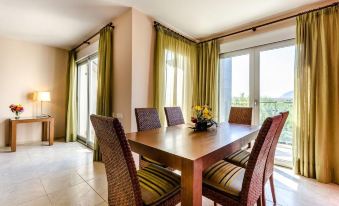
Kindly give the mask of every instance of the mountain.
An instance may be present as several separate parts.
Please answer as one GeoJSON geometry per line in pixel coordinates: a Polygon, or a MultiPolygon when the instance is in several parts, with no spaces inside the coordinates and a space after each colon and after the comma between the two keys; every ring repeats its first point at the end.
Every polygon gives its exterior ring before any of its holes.
{"type": "Polygon", "coordinates": [[[294,95],[294,91],[289,91],[285,93],[278,98],[287,99],[293,99],[294,95]]]}

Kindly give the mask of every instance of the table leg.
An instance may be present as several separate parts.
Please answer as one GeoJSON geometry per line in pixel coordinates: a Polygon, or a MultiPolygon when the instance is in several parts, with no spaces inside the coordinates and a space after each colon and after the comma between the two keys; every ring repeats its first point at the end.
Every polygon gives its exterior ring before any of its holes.
{"type": "Polygon", "coordinates": [[[181,179],[181,205],[184,206],[201,206],[202,204],[202,162],[200,161],[183,160],[182,162],[181,179]]]}
{"type": "Polygon", "coordinates": [[[15,152],[16,150],[16,123],[12,122],[10,122],[10,140],[11,148],[11,152],[15,152]]]}
{"type": "Polygon", "coordinates": [[[53,145],[54,141],[54,119],[51,119],[49,123],[48,122],[49,128],[49,145],[53,145]]]}
{"type": "Polygon", "coordinates": [[[47,141],[48,131],[48,122],[42,122],[42,141],[47,141]]]}

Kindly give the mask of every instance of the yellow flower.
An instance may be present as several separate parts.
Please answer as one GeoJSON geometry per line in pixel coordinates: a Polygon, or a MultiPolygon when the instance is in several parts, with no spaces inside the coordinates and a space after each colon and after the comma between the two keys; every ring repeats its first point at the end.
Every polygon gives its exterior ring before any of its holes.
{"type": "Polygon", "coordinates": [[[212,118],[210,114],[208,113],[204,113],[203,116],[204,118],[210,120],[212,118]]]}
{"type": "Polygon", "coordinates": [[[210,113],[207,107],[205,107],[203,111],[204,114],[209,114],[210,113]]]}
{"type": "Polygon", "coordinates": [[[202,109],[202,107],[198,105],[193,108],[197,111],[201,111],[202,109]]]}

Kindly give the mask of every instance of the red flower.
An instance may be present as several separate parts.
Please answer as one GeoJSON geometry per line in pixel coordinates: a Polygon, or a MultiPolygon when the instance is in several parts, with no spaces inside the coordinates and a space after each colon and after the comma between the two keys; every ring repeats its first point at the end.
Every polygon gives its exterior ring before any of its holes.
{"type": "Polygon", "coordinates": [[[197,123],[197,118],[193,117],[191,117],[192,124],[193,123],[197,123]]]}

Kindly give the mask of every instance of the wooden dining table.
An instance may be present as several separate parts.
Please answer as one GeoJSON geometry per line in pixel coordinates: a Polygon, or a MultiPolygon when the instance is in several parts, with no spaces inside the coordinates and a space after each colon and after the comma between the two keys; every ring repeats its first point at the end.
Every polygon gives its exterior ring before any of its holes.
{"type": "Polygon", "coordinates": [[[182,125],[167,127],[139,132],[135,132],[126,134],[132,151],[162,163],[170,167],[181,171],[181,205],[186,206],[198,206],[202,205],[202,174],[203,170],[232,153],[240,149],[256,138],[259,128],[258,126],[253,126],[225,123],[220,123],[218,127],[210,128],[206,131],[200,132],[196,132],[191,129],[191,125],[186,124],[182,125]]]}

